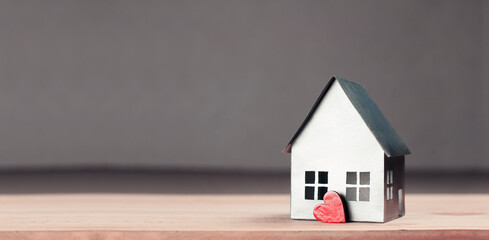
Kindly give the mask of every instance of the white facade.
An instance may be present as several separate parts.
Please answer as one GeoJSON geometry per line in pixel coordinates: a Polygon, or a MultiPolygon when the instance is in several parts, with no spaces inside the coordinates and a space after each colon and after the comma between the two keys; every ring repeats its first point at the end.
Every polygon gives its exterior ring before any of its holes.
{"type": "Polygon", "coordinates": [[[343,90],[337,80],[332,85],[316,110],[313,116],[294,142],[291,152],[291,219],[315,219],[313,215],[313,207],[322,202],[322,198],[318,199],[318,193],[319,187],[327,187],[327,190],[334,190],[342,196],[347,196],[347,187],[351,191],[356,191],[356,201],[346,201],[351,221],[384,222],[384,152],[372,133],[343,90]],[[356,184],[347,184],[347,172],[355,172],[357,179],[356,184]],[[318,171],[327,172],[327,184],[318,183],[318,171]],[[314,171],[315,179],[314,183],[306,183],[306,171],[314,171]],[[314,188],[314,200],[306,199],[306,187],[314,188]],[[360,172],[364,177],[367,172],[369,176],[369,184],[360,184],[360,172]],[[363,194],[363,200],[360,200],[360,187],[363,194]],[[368,201],[365,194],[368,188],[368,201]]]}

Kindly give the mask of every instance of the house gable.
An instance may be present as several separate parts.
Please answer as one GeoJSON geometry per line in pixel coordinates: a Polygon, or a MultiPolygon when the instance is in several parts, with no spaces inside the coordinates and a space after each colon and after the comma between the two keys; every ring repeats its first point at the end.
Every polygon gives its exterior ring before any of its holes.
{"type": "Polygon", "coordinates": [[[291,152],[292,145],[302,132],[313,117],[316,111],[333,84],[333,83],[337,82],[359,114],[382,148],[387,156],[399,156],[409,154],[411,153],[405,144],[380,111],[378,107],[369,96],[364,87],[356,83],[334,76],[329,81],[323,90],[297,131],[295,133],[283,151],[289,153],[291,152]]]}
{"type": "MultiPolygon", "coordinates": [[[[307,155],[308,161],[325,160],[331,156],[335,160],[346,159],[353,159],[352,163],[357,164],[355,159],[362,158],[371,158],[376,159],[383,156],[383,150],[373,134],[354,107],[341,87],[339,83],[335,81],[330,87],[329,91],[316,108],[315,113],[304,127],[301,134],[296,139],[294,145],[294,152],[298,154],[303,153],[307,155]]],[[[342,162],[342,166],[350,163],[342,162]]],[[[364,163],[367,165],[373,164],[371,163],[364,163]]],[[[293,153],[292,156],[298,156],[293,153]]]]}

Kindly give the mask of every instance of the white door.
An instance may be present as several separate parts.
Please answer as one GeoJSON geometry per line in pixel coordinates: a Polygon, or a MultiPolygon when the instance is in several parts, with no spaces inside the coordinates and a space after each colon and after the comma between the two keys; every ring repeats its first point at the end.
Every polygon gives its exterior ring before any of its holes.
{"type": "Polygon", "coordinates": [[[401,216],[402,216],[403,208],[403,194],[402,196],[403,192],[402,189],[399,189],[398,192],[398,215],[401,216]]]}

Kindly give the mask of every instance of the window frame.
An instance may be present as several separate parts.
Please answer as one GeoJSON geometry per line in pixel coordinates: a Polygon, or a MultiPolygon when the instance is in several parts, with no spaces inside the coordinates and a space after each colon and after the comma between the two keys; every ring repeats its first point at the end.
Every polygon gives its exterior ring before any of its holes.
{"type": "Polygon", "coordinates": [[[347,201],[354,202],[370,202],[370,171],[346,171],[346,189],[345,193],[347,201]],[[364,197],[366,193],[366,198],[364,197]]]}
{"type": "Polygon", "coordinates": [[[388,169],[387,171],[386,169],[386,201],[393,200],[393,171],[392,169],[388,169]]]}
{"type": "Polygon", "coordinates": [[[328,191],[329,187],[329,171],[304,171],[304,200],[323,200],[323,198],[324,194],[322,195],[320,199],[319,193],[321,188],[324,193],[326,193],[328,191]],[[307,174],[311,172],[315,173],[314,174],[314,180],[312,183],[307,181],[311,179],[312,178],[308,178],[307,174]],[[313,188],[313,195],[312,193],[313,198],[306,198],[308,197],[307,192],[309,187],[309,189],[313,188]],[[324,180],[324,176],[326,176],[326,183],[320,183],[320,180],[324,180]],[[323,178],[319,178],[321,174],[323,178]]]}

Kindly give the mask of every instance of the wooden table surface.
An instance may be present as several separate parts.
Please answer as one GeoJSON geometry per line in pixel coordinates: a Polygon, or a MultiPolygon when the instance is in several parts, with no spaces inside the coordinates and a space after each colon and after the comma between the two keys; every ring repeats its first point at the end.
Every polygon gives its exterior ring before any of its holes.
{"type": "Polygon", "coordinates": [[[427,195],[406,195],[406,216],[386,223],[359,223],[327,224],[316,221],[301,221],[289,219],[289,195],[180,195],[146,194],[26,194],[24,195],[0,195],[0,239],[133,239],[216,239],[223,238],[246,239],[366,239],[403,239],[411,237],[418,239],[489,239],[489,194],[427,195]]]}

